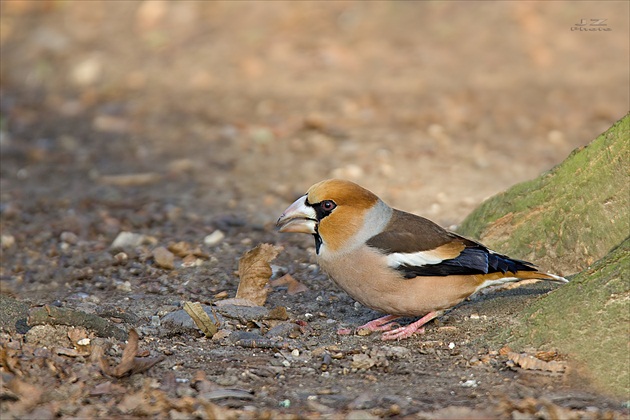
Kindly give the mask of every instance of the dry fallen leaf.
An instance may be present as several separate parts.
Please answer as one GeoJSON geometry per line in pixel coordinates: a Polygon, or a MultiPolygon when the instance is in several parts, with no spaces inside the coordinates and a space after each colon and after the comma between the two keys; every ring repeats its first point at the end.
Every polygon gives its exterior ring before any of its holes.
{"type": "Polygon", "coordinates": [[[309,290],[306,286],[298,281],[289,274],[285,274],[285,275],[277,279],[270,282],[270,285],[274,287],[285,286],[287,287],[287,293],[290,295],[294,295],[309,290]]]}
{"type": "Polygon", "coordinates": [[[237,290],[236,297],[250,300],[260,306],[264,306],[269,289],[267,284],[272,274],[272,269],[269,262],[273,260],[283,248],[269,244],[263,243],[243,255],[239,260],[238,273],[240,278],[240,282],[237,290]]]}
{"type": "Polygon", "coordinates": [[[199,302],[185,302],[183,308],[193,320],[199,329],[209,338],[213,336],[217,331],[217,324],[211,320],[207,313],[204,310],[199,302]]]}
{"type": "Polygon", "coordinates": [[[109,376],[119,378],[136,373],[141,373],[146,371],[156,364],[164,360],[164,356],[149,358],[141,358],[135,357],[138,351],[139,337],[134,328],[129,331],[129,336],[127,344],[123,352],[121,361],[117,366],[111,367],[102,353],[99,361],[100,367],[103,372],[109,376]]]}
{"type": "Polygon", "coordinates": [[[509,352],[507,355],[510,362],[519,367],[526,370],[537,370],[555,373],[563,373],[566,369],[566,362],[552,361],[547,362],[525,353],[521,353],[509,352]]]}

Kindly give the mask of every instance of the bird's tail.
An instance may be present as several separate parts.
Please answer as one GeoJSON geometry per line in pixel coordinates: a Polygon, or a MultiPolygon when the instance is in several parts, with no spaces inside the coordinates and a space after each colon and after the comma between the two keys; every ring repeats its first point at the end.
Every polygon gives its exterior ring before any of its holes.
{"type": "Polygon", "coordinates": [[[548,273],[544,273],[536,271],[518,271],[515,275],[519,280],[532,279],[537,279],[544,280],[561,283],[567,283],[570,281],[565,278],[554,274],[548,273]]]}

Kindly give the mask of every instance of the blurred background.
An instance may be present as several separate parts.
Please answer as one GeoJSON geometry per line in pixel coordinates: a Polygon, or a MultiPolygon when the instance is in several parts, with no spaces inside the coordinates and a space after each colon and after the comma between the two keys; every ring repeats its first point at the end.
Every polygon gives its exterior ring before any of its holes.
{"type": "Polygon", "coordinates": [[[259,224],[271,224],[288,203],[315,182],[331,176],[356,180],[399,208],[424,215],[446,226],[457,224],[484,199],[520,181],[530,179],[560,163],[574,148],[584,146],[629,111],[629,2],[597,1],[565,2],[296,2],[108,1],[1,1],[1,195],[4,212],[47,212],[48,217],[74,209],[100,214],[91,226],[99,232],[118,201],[136,210],[136,216],[125,217],[122,228],[133,228],[146,222],[147,214],[173,205],[201,220],[223,212],[239,212],[259,224]]]}

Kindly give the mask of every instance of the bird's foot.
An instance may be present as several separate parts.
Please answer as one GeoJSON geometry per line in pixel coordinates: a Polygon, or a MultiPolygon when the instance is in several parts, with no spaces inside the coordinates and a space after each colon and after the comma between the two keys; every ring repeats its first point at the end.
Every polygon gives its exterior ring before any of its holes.
{"type": "Polygon", "coordinates": [[[411,336],[416,333],[421,334],[425,332],[423,325],[424,325],[433,319],[441,315],[443,311],[437,311],[435,312],[431,312],[423,317],[417,321],[410,324],[406,326],[397,328],[396,329],[384,332],[381,338],[383,341],[394,340],[399,340],[407,338],[411,336]]]}
{"type": "Polygon", "coordinates": [[[381,337],[381,340],[385,341],[394,340],[401,340],[410,337],[416,333],[421,334],[425,334],[425,329],[421,328],[413,327],[413,323],[404,327],[400,327],[393,330],[384,332],[381,337]]]}
{"type": "Polygon", "coordinates": [[[392,329],[396,326],[399,326],[399,324],[391,322],[400,317],[392,315],[388,315],[383,317],[373,320],[361,326],[357,327],[357,331],[361,330],[378,331],[388,331],[392,329]]]}

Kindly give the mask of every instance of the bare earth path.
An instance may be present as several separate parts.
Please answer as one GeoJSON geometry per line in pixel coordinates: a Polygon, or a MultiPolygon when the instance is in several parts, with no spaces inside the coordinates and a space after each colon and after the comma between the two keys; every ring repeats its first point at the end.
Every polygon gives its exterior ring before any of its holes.
{"type": "MultiPolygon", "coordinates": [[[[337,329],[356,326],[380,314],[356,305],[315,267],[311,239],[278,235],[272,226],[284,207],[315,181],[332,176],[352,179],[373,190],[393,206],[424,215],[447,227],[456,225],[485,198],[551,168],[625,114],[628,108],[628,4],[623,2],[536,3],[382,2],[285,3],[201,2],[32,2],[18,0],[1,2],[0,153],[1,278],[2,294],[32,306],[51,305],[97,315],[127,332],[133,326],[140,334],[140,352],[166,358],[149,370],[119,379],[102,374],[91,350],[77,350],[71,326],[38,326],[25,334],[24,326],[2,323],[2,418],[94,417],[247,418],[373,418],[397,416],[415,418],[628,418],[627,404],[592,390],[575,368],[563,373],[527,370],[513,365],[501,343],[487,340],[496,326],[509,324],[515,312],[555,286],[536,284],[475,297],[428,327],[425,335],[399,342],[381,343],[379,336],[337,335],[337,329]],[[285,307],[288,316],[222,314],[229,337],[206,340],[199,332],[164,322],[187,301],[207,303],[234,295],[239,282],[235,273],[240,255],[263,241],[285,247],[274,263],[280,275],[288,273],[309,289],[294,295],[281,286],[271,290],[265,308],[285,307]],[[194,248],[175,257],[172,269],[156,260],[155,247],[194,248]],[[143,241],[115,250],[110,245],[123,230],[145,236],[143,241]],[[219,229],[224,235],[212,243],[203,239],[219,229]]],[[[91,336],[93,346],[102,345],[109,359],[120,361],[123,342],[91,336]]],[[[563,362],[567,355],[546,355],[563,362]]]]}

